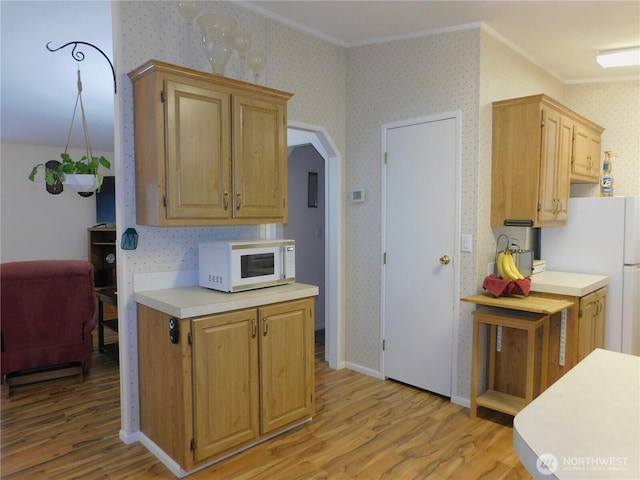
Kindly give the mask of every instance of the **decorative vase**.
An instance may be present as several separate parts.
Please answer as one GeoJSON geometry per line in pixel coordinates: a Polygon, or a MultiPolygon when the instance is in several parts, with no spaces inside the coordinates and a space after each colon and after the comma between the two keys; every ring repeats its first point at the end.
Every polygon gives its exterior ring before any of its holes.
{"type": "Polygon", "coordinates": [[[200,16],[197,20],[202,32],[202,40],[205,54],[211,65],[213,73],[224,75],[225,68],[229,60],[233,50],[233,33],[237,26],[237,22],[231,17],[223,15],[210,14],[200,16]]]}
{"type": "Polygon", "coordinates": [[[264,52],[255,50],[250,50],[247,55],[247,62],[254,75],[255,82],[257,85],[260,73],[266,65],[266,58],[264,52]]]}

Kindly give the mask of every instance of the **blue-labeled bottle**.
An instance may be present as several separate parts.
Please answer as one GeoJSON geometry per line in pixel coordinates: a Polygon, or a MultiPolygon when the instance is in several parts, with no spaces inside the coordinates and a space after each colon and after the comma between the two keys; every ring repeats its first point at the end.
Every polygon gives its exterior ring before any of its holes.
{"type": "Polygon", "coordinates": [[[616,156],[616,154],[612,151],[605,151],[605,158],[603,163],[602,174],[600,185],[601,189],[600,196],[605,197],[613,196],[613,187],[612,164],[611,157],[616,156]]]}

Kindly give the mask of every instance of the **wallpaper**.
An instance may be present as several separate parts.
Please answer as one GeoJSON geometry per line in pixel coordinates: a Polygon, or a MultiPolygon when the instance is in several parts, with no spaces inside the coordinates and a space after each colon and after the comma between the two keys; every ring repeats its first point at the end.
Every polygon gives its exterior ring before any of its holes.
{"type": "MultiPolygon", "coordinates": [[[[565,103],[569,106],[605,129],[602,135],[602,161],[604,157],[604,151],[610,150],[618,154],[613,160],[614,195],[640,195],[640,80],[630,81],[566,85],[565,103]]],[[[585,185],[573,185],[571,192],[572,197],[594,196],[599,195],[599,186],[585,185]]]]}
{"type": "MultiPolygon", "coordinates": [[[[544,93],[562,102],[564,84],[550,75],[496,38],[487,28],[481,31],[480,90],[479,102],[480,110],[478,157],[478,193],[476,209],[477,221],[477,235],[475,275],[477,291],[481,291],[482,282],[488,271],[488,264],[494,261],[496,248],[496,238],[501,232],[515,236],[524,243],[527,234],[523,228],[494,228],[490,227],[491,205],[491,151],[492,129],[492,102],[500,100],[544,93]]],[[[471,306],[465,311],[461,311],[459,330],[458,392],[463,398],[468,398],[470,391],[472,336],[471,306]]]]}
{"type": "MultiPolygon", "coordinates": [[[[381,44],[377,44],[349,49],[347,55],[347,190],[363,186],[367,192],[367,201],[361,205],[347,205],[346,210],[347,229],[346,290],[348,301],[346,322],[347,352],[348,361],[375,371],[380,370],[381,320],[380,303],[381,281],[381,150],[381,127],[385,123],[429,115],[460,110],[462,126],[461,231],[473,233],[475,229],[476,165],[477,147],[479,30],[474,29],[381,44]]],[[[461,294],[475,293],[474,263],[472,254],[461,255],[461,294]]]]}
{"type": "MultiPolygon", "coordinates": [[[[579,85],[565,85],[498,40],[488,29],[478,27],[407,40],[343,49],[243,9],[232,2],[202,2],[202,13],[224,13],[233,15],[241,26],[251,32],[255,43],[266,51],[267,63],[258,83],[294,93],[288,107],[288,119],[324,127],[342,155],[342,242],[343,286],[341,308],[345,325],[345,354],[348,365],[375,373],[380,370],[381,190],[381,128],[384,123],[452,111],[462,112],[461,232],[474,235],[473,253],[460,255],[460,295],[477,293],[495,250],[495,231],[489,227],[491,154],[491,101],[544,92],[606,127],[603,145],[619,152],[614,164],[617,192],[639,193],[638,149],[638,82],[579,85]],[[365,188],[367,201],[363,204],[352,204],[345,193],[355,188],[365,188]]],[[[117,228],[136,227],[140,237],[138,250],[122,253],[122,299],[127,310],[125,347],[128,361],[120,366],[125,369],[123,429],[135,430],[137,423],[137,352],[132,279],[134,274],[197,268],[197,242],[209,239],[265,235],[267,227],[155,228],[136,225],[132,89],[126,73],[152,58],[207,71],[209,67],[199,44],[199,28],[179,16],[175,2],[151,1],[114,2],[115,50],[119,79],[117,141],[117,175],[124,197],[118,207],[122,221],[117,228]]],[[[458,400],[468,398],[471,355],[471,306],[462,303],[457,320],[457,381],[454,385],[454,395],[458,400]]],[[[235,57],[226,69],[228,77],[252,79],[235,57]]]]}
{"type": "MultiPolygon", "coordinates": [[[[135,215],[135,177],[132,85],[126,74],[151,58],[204,71],[211,71],[200,42],[201,35],[198,24],[188,22],[178,13],[177,2],[157,1],[114,2],[114,57],[117,62],[119,92],[117,109],[119,121],[116,128],[118,186],[124,194],[118,206],[119,230],[134,226],[139,235],[138,248],[132,251],[122,251],[119,259],[120,273],[119,297],[126,310],[127,327],[121,330],[121,343],[126,352],[120,368],[126,370],[123,397],[123,430],[134,432],[139,426],[137,372],[136,306],[133,297],[133,278],[135,274],[197,269],[197,244],[205,240],[265,236],[269,233],[268,226],[160,228],[137,225],[135,215]]],[[[268,63],[258,79],[259,84],[294,93],[288,105],[288,119],[320,126],[327,130],[339,150],[344,151],[345,139],[345,50],[305,35],[239,7],[230,2],[201,2],[200,14],[215,13],[232,15],[240,27],[251,32],[254,47],[265,51],[268,63]]],[[[237,56],[232,56],[226,70],[226,76],[247,81],[255,81],[251,73],[244,67],[237,56]]]]}

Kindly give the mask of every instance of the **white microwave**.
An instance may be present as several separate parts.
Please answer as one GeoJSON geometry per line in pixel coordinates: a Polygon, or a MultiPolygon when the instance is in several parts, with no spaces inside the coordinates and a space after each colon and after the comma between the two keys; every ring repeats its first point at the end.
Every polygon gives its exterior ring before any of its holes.
{"type": "Polygon", "coordinates": [[[236,292],[295,282],[295,240],[238,240],[236,241],[216,241],[199,243],[199,286],[227,292],[236,292]]]}

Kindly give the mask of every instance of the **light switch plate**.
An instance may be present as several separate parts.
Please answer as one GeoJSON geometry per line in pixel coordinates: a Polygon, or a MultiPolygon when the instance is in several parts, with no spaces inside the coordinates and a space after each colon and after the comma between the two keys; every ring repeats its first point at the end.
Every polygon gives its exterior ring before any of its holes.
{"type": "Polygon", "coordinates": [[[461,250],[462,252],[471,253],[472,251],[472,243],[473,239],[472,235],[466,234],[465,234],[461,236],[461,250]]]}

